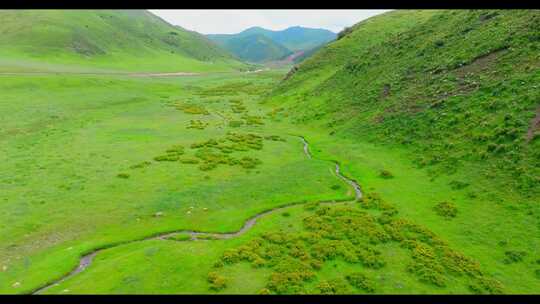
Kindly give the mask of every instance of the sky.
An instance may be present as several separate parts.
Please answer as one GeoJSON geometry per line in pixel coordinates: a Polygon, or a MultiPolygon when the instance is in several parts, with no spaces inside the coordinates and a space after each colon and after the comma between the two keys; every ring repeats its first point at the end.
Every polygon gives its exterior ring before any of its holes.
{"type": "Polygon", "coordinates": [[[345,27],[351,25],[375,15],[388,11],[389,10],[272,10],[175,10],[149,10],[153,13],[157,15],[173,25],[178,25],[186,29],[196,31],[203,34],[228,34],[237,33],[247,28],[254,26],[258,26],[273,30],[282,30],[291,26],[298,26],[327,29],[337,33],[345,27]]]}

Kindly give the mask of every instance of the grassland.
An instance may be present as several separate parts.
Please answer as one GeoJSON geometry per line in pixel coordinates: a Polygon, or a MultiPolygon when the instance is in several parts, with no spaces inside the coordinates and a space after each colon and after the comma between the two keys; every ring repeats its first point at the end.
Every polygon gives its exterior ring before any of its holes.
{"type": "MultiPolygon", "coordinates": [[[[448,12],[427,11],[393,13],[369,20],[304,62],[296,72],[282,81],[286,71],[217,74],[183,77],[149,77],[62,75],[1,76],[0,183],[0,269],[0,293],[29,293],[59,279],[74,269],[82,256],[101,248],[86,270],[42,292],[54,294],[91,293],[259,293],[364,294],[537,293],[540,280],[540,216],[535,179],[519,178],[497,167],[507,159],[519,158],[527,176],[536,177],[538,135],[527,140],[527,126],[515,124],[520,141],[500,143],[520,150],[504,150],[480,160],[474,158],[495,139],[486,134],[486,143],[475,145],[468,134],[493,131],[504,122],[529,121],[537,91],[532,89],[538,76],[534,63],[535,38],[495,66],[510,77],[502,80],[483,70],[476,74],[479,87],[462,95],[438,98],[443,104],[410,113],[412,93],[432,90],[449,81],[451,71],[398,85],[384,77],[408,68],[404,62],[362,67],[359,58],[377,61],[368,54],[386,54],[390,58],[401,58],[385,47],[390,40],[411,48],[429,28],[451,24],[458,27],[484,22],[470,30],[476,41],[484,41],[486,33],[506,39],[501,29],[516,30],[538,19],[533,15],[480,12],[448,12]],[[196,242],[185,232],[163,240],[148,238],[176,231],[234,232],[255,215],[271,209],[290,205],[260,218],[252,228],[230,239],[199,238],[196,242]],[[354,191],[336,175],[332,161],[340,162],[342,173],[360,183],[365,196],[360,202],[350,202],[354,191]],[[464,103],[470,110],[471,124],[461,124],[464,103]],[[299,135],[310,143],[311,159],[305,156],[299,135]],[[487,100],[495,101],[501,107],[483,107],[487,100]],[[419,158],[431,159],[440,154],[438,161],[422,163],[419,158]],[[517,90],[522,80],[530,90],[517,90]],[[317,201],[343,201],[321,205],[317,201]],[[492,124],[481,126],[481,117],[492,124]],[[371,76],[373,88],[364,83],[371,76]],[[489,24],[494,20],[507,27],[489,24]]],[[[456,47],[445,51],[435,46],[425,53],[434,64],[459,49],[475,59],[472,49],[456,47]]],[[[513,35],[519,43],[529,36],[513,35]]]]}
{"type": "MultiPolygon", "coordinates": [[[[536,238],[538,230],[527,211],[507,206],[513,195],[477,180],[474,172],[460,172],[460,181],[470,181],[471,185],[462,189],[452,188],[456,175],[434,179],[424,170],[414,167],[406,150],[382,148],[366,142],[341,139],[318,132],[322,127],[314,125],[292,125],[287,114],[258,103],[258,96],[276,81],[282,73],[273,71],[259,74],[201,76],[173,78],[152,78],[53,76],[4,77],[3,87],[8,103],[2,105],[11,115],[3,117],[9,123],[3,133],[3,172],[18,172],[3,175],[3,213],[2,266],[8,267],[2,273],[2,293],[25,293],[63,276],[77,265],[80,256],[98,248],[104,248],[85,271],[49,289],[45,293],[433,293],[503,292],[535,293],[536,238]],[[272,232],[294,238],[309,232],[304,219],[316,213],[300,205],[261,218],[253,228],[239,237],[228,240],[187,241],[180,236],[177,240],[153,240],[130,242],[169,231],[190,230],[214,232],[237,231],[247,219],[262,211],[294,202],[350,199],[352,190],[333,174],[333,165],[325,160],[336,160],[342,163],[345,173],[359,181],[368,195],[379,195],[399,212],[392,217],[406,219],[444,241],[451,250],[463,255],[482,272],[482,279],[444,269],[437,285],[408,270],[414,255],[397,239],[372,242],[361,232],[358,241],[377,251],[382,267],[344,259],[340,254],[319,260],[319,266],[305,270],[313,274],[299,284],[271,285],[274,271],[291,265],[265,264],[256,267],[247,259],[217,267],[225,252],[244,247],[272,232]],[[207,161],[198,153],[212,139],[221,144],[228,133],[262,135],[262,148],[229,153],[238,160],[245,156],[262,161],[250,169],[239,164],[217,163],[209,171],[199,166],[207,161]],[[441,217],[434,209],[439,202],[451,202],[459,211],[454,218],[441,217]],[[305,158],[300,140],[292,134],[306,136],[315,159],[305,158]],[[506,263],[506,252],[527,252],[525,260],[506,263]],[[353,287],[345,275],[358,275],[369,287],[353,287]],[[208,281],[210,272],[226,282],[222,288],[219,280],[208,281]],[[205,128],[190,128],[194,121],[205,122],[205,128]],[[156,161],[160,156],[172,156],[173,161],[156,161]],[[392,177],[380,176],[383,170],[390,172],[392,177]],[[241,126],[231,125],[229,121],[239,121],[241,126]],[[83,86],[86,93],[83,98],[79,93],[83,86]],[[477,197],[469,197],[473,188],[477,197]],[[181,162],[190,159],[198,163],[181,162]]],[[[364,209],[362,203],[345,203],[353,214],[367,212],[377,224],[382,211],[364,209]]],[[[316,249],[307,246],[306,253],[316,256],[316,249]]],[[[327,207],[337,211],[344,207],[336,205],[327,207]]]]}

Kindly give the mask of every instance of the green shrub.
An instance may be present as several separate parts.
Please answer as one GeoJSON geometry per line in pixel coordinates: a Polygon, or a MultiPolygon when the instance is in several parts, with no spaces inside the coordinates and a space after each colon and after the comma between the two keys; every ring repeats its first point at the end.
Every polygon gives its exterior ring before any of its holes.
{"type": "Polygon", "coordinates": [[[179,103],[175,104],[176,109],[183,111],[186,114],[191,114],[195,115],[199,114],[203,115],[207,115],[211,114],[202,106],[193,104],[179,103]]]}
{"type": "Polygon", "coordinates": [[[262,163],[259,159],[254,158],[250,157],[243,157],[239,162],[240,166],[241,166],[246,169],[252,169],[254,168],[258,165],[262,163]]]}
{"type": "Polygon", "coordinates": [[[172,155],[166,154],[168,155],[163,155],[154,157],[154,160],[158,162],[168,161],[171,162],[180,160],[178,155],[172,155]]]}
{"type": "Polygon", "coordinates": [[[265,140],[276,141],[280,141],[284,142],[287,141],[283,138],[277,135],[268,135],[270,136],[265,136],[264,138],[265,140]]]}
{"type": "Polygon", "coordinates": [[[151,162],[147,161],[143,161],[145,162],[141,162],[141,163],[130,166],[131,169],[134,169],[143,168],[147,166],[151,165],[151,162]]]}
{"type": "Polygon", "coordinates": [[[237,250],[233,249],[226,249],[223,254],[221,260],[226,264],[232,264],[240,261],[240,256],[237,250]]]}
{"type": "Polygon", "coordinates": [[[446,279],[443,273],[443,267],[437,262],[433,259],[425,258],[416,258],[407,266],[407,270],[417,276],[421,282],[429,283],[439,287],[444,287],[446,284],[446,279]]]}
{"type": "Polygon", "coordinates": [[[317,286],[317,287],[322,294],[351,294],[351,291],[347,283],[344,279],[340,278],[335,278],[337,279],[328,280],[324,280],[320,282],[317,286]]]}
{"type": "Polygon", "coordinates": [[[242,119],[244,119],[246,124],[249,125],[264,125],[264,123],[261,116],[254,116],[245,114],[245,115],[242,116],[242,119]]]}
{"type": "Polygon", "coordinates": [[[365,248],[357,248],[356,250],[356,254],[359,259],[364,266],[369,268],[378,269],[379,269],[385,266],[385,262],[382,258],[380,252],[372,248],[368,247],[363,247],[365,248]]]}
{"type": "Polygon", "coordinates": [[[523,260],[527,254],[525,251],[506,251],[505,254],[504,264],[509,264],[521,262],[523,260]]]}
{"type": "Polygon", "coordinates": [[[499,294],[503,293],[503,288],[502,284],[498,281],[494,279],[483,276],[474,277],[474,281],[469,283],[469,288],[473,293],[478,294],[499,294]]]}
{"type": "Polygon", "coordinates": [[[189,125],[186,127],[189,129],[197,129],[201,130],[205,129],[208,125],[208,123],[200,121],[201,120],[191,120],[189,125]]]}
{"type": "Polygon", "coordinates": [[[365,275],[364,274],[359,272],[349,274],[345,277],[351,286],[363,290],[367,292],[372,293],[375,291],[375,283],[365,275]]]}
{"type": "Polygon", "coordinates": [[[333,185],[330,187],[332,190],[337,190],[341,188],[341,186],[337,184],[333,185]]]}
{"type": "Polygon", "coordinates": [[[389,171],[384,169],[379,172],[379,176],[386,179],[389,179],[394,177],[392,173],[389,171]]]}
{"type": "Polygon", "coordinates": [[[224,262],[221,260],[219,260],[217,261],[213,264],[214,269],[215,268],[222,268],[224,266],[224,262]]]}
{"type": "Polygon", "coordinates": [[[220,275],[216,272],[210,272],[208,275],[207,279],[210,284],[210,289],[216,291],[224,289],[227,286],[225,277],[224,277],[220,275]]]}
{"type": "Polygon", "coordinates": [[[450,187],[455,190],[459,190],[468,187],[469,185],[468,183],[455,180],[449,183],[450,187]]]}
{"type": "Polygon", "coordinates": [[[183,155],[184,153],[184,147],[181,145],[174,145],[166,150],[166,153],[169,155],[183,155]]]}
{"type": "Polygon", "coordinates": [[[452,218],[456,216],[458,211],[457,212],[457,208],[453,203],[447,202],[441,202],[434,207],[434,211],[439,215],[443,217],[450,218],[452,218]]]}

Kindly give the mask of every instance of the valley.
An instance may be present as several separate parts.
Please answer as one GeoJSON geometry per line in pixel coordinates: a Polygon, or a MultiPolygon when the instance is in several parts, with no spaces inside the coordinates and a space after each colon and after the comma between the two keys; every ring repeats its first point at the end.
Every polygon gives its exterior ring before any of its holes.
{"type": "Polygon", "coordinates": [[[0,12],[13,20],[0,27],[0,42],[18,42],[0,52],[0,294],[538,294],[540,283],[540,132],[538,128],[540,15],[539,11],[443,10],[414,11],[400,10],[372,17],[337,35],[336,40],[318,47],[291,70],[286,64],[272,67],[242,62],[201,35],[173,27],[147,12],[80,12],[73,16],[57,12],[32,16],[51,26],[85,31],[85,25],[101,31],[84,41],[105,53],[80,56],[72,39],[42,38],[58,53],[36,52],[21,37],[34,37],[11,12],[0,12]],[[186,37],[196,42],[174,44],[166,35],[186,37]],[[167,37],[162,42],[142,43],[148,37],[167,37]],[[129,51],[111,37],[120,37],[132,47],[129,51]],[[78,18],[84,22],[54,23],[63,18],[78,18]],[[7,36],[8,29],[18,29],[21,36],[7,36]]]}

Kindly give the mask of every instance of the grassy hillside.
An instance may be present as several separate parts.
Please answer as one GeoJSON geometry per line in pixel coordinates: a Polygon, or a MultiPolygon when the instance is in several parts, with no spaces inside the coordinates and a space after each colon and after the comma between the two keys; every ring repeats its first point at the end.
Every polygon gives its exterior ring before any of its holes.
{"type": "Polygon", "coordinates": [[[299,69],[273,93],[278,101],[283,100],[298,122],[321,120],[334,136],[354,137],[380,144],[407,146],[415,155],[417,167],[427,167],[433,175],[448,174],[467,168],[468,163],[480,164],[479,174],[497,181],[504,181],[505,186],[533,197],[540,188],[540,139],[535,135],[538,130],[539,92],[537,88],[540,77],[538,52],[540,15],[539,11],[433,11],[415,12],[399,11],[372,18],[356,25],[348,35],[326,47],[300,65],[299,69]]]}
{"type": "MultiPolygon", "coordinates": [[[[376,191],[385,199],[395,204],[401,216],[420,224],[439,235],[467,256],[477,260],[484,270],[500,282],[503,292],[536,292],[539,280],[540,206],[538,199],[540,191],[539,82],[540,11],[449,10],[445,11],[397,11],[371,18],[354,26],[344,37],[328,45],[302,63],[297,70],[291,71],[265,100],[265,104],[274,108],[270,113],[277,121],[294,124],[315,145],[321,156],[339,160],[367,191],[376,191]]],[[[444,258],[434,258],[433,263],[444,263],[444,258]]],[[[471,287],[465,292],[479,292],[477,288],[471,287]]],[[[438,265],[423,274],[429,276],[438,265]]],[[[404,292],[411,292],[408,284],[404,292]]]]}
{"type": "Polygon", "coordinates": [[[232,56],[202,35],[173,26],[147,11],[141,10],[5,10],[0,12],[1,23],[0,28],[0,64],[4,70],[50,69],[54,67],[67,69],[71,66],[84,66],[98,69],[152,71],[189,71],[222,70],[241,65],[232,56]]]}
{"type": "Polygon", "coordinates": [[[249,62],[261,62],[278,60],[291,54],[289,50],[283,46],[264,36],[259,34],[253,34],[253,35],[238,37],[226,40],[223,44],[224,48],[228,50],[243,60],[249,62]]]}
{"type": "Polygon", "coordinates": [[[206,36],[243,59],[260,62],[267,61],[278,60],[293,52],[310,50],[328,42],[336,38],[336,34],[330,31],[323,29],[315,29],[297,26],[278,31],[269,30],[259,27],[253,27],[236,34],[211,34],[206,36]],[[257,40],[261,40],[255,49],[253,45],[257,40]]]}

